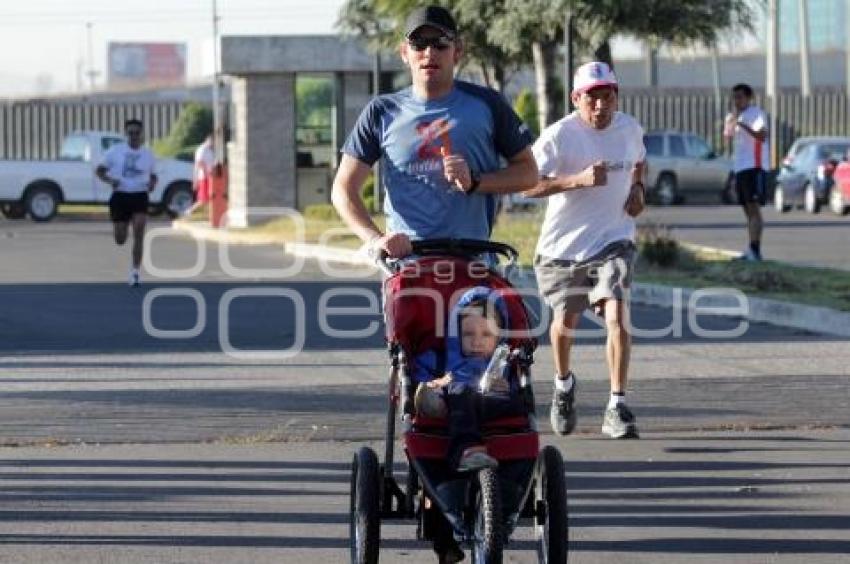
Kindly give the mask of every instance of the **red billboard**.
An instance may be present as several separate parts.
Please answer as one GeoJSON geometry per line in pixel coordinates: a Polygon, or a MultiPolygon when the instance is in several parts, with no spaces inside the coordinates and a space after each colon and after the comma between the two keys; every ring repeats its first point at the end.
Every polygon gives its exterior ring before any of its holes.
{"type": "Polygon", "coordinates": [[[186,58],[187,49],[185,43],[109,43],[108,86],[112,88],[159,86],[177,86],[185,84],[186,76],[186,58]]]}

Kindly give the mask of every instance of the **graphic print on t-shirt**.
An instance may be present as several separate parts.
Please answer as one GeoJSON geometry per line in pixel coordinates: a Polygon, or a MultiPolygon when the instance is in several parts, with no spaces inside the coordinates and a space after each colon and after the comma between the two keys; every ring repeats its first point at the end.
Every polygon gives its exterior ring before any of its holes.
{"type": "Polygon", "coordinates": [[[442,170],[443,148],[449,155],[452,151],[452,145],[449,133],[457,124],[457,120],[442,118],[431,121],[420,121],[415,126],[415,131],[418,138],[416,145],[415,154],[411,159],[408,170],[411,174],[425,174],[442,170]]]}
{"type": "Polygon", "coordinates": [[[146,174],[137,165],[142,156],[142,153],[133,153],[127,152],[124,156],[124,160],[122,170],[122,177],[126,179],[131,179],[146,174]]]}
{"type": "Polygon", "coordinates": [[[431,122],[424,121],[416,124],[416,129],[417,133],[420,137],[420,143],[417,152],[418,159],[442,158],[441,147],[445,148],[447,153],[451,154],[451,140],[448,132],[454,127],[457,121],[441,118],[431,122]],[[439,139],[441,146],[438,146],[434,143],[439,139]]]}

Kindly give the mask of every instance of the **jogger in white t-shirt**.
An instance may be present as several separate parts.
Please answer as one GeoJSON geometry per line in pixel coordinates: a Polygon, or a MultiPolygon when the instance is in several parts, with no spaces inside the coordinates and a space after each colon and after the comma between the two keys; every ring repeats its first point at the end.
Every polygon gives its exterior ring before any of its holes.
{"type": "Polygon", "coordinates": [[[128,142],[114,145],[106,152],[102,161],[95,171],[98,178],[112,188],[113,192],[109,202],[110,214],[113,225],[113,233],[116,244],[122,245],[127,241],[129,225],[132,225],[133,239],[129,277],[129,284],[134,287],[140,285],[140,268],[142,260],[144,236],[149,202],[148,195],[155,187],[158,178],[155,172],[155,159],[151,151],[142,145],[144,141],[142,123],[139,119],[129,119],[124,123],[128,142]]]}
{"type": "Polygon", "coordinates": [[[618,94],[616,77],[606,63],[592,62],[581,66],[576,72],[571,98],[577,110],[544,130],[533,149],[541,177],[537,186],[523,194],[534,197],[548,197],[547,209],[536,251],[535,268],[539,288],[544,300],[554,311],[550,332],[556,369],[555,390],[550,417],[553,430],[562,436],[571,433],[576,423],[575,397],[576,389],[575,375],[570,369],[570,354],[574,331],[584,310],[591,306],[604,319],[607,330],[607,358],[610,374],[611,396],[603,418],[602,433],[615,438],[636,438],[638,434],[634,416],[625,403],[631,339],[628,329],[627,290],[630,284],[634,257],[635,218],[645,207],[645,188],[641,181],[645,156],[642,128],[633,117],[616,111],[618,94]]]}

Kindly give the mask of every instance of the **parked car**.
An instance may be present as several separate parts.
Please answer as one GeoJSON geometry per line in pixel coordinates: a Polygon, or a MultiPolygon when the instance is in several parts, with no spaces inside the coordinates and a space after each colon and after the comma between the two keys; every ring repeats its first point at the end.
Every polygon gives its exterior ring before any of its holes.
{"type": "Polygon", "coordinates": [[[648,174],[647,179],[650,201],[663,205],[697,200],[701,196],[709,196],[713,202],[728,189],[732,179],[732,163],[730,159],[718,156],[704,139],[694,134],[669,130],[665,131],[652,131],[645,134],[644,141],[647,152],[648,174]]]}
{"type": "Polygon", "coordinates": [[[833,185],[833,174],[837,165],[844,159],[850,146],[850,137],[830,137],[828,138],[801,138],[796,141],[784,160],[777,177],[773,202],[777,211],[785,212],[801,201],[805,210],[811,213],[818,213],[821,206],[829,201],[831,189],[833,185]]]}
{"type": "Polygon", "coordinates": [[[546,204],[548,198],[532,198],[519,193],[513,193],[511,194],[507,194],[502,197],[500,202],[501,210],[508,212],[524,210],[536,210],[542,205],[546,204]]]}
{"type": "MultiPolygon", "coordinates": [[[[60,204],[90,204],[107,203],[113,188],[96,178],[94,171],[108,148],[125,140],[121,135],[113,132],[81,131],[72,133],[64,139],[58,160],[50,161],[15,160],[0,161],[0,213],[11,219],[19,219],[29,215],[33,221],[48,221],[54,217],[60,204]]],[[[157,187],[150,195],[150,201],[153,212],[165,212],[175,217],[191,206],[194,196],[192,185],[193,164],[173,159],[157,159],[155,169],[158,179],[157,187]]]]}

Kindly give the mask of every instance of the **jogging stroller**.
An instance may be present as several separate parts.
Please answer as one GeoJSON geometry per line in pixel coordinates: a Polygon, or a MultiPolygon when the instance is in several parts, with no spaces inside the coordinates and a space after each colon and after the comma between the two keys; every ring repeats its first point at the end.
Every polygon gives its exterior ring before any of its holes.
{"type": "Polygon", "coordinates": [[[505,278],[517,259],[517,252],[508,245],[484,241],[444,239],[413,242],[413,257],[393,266],[384,260],[378,261],[387,274],[384,284],[384,308],[390,364],[384,464],[370,447],[361,447],[354,456],[351,472],[350,507],[350,549],[352,564],[378,563],[381,519],[417,519],[417,539],[431,540],[447,528],[459,543],[471,550],[471,561],[477,564],[501,564],[504,547],[521,518],[531,518],[535,533],[539,563],[563,564],[567,561],[568,539],[566,492],[563,460],[557,448],[539,446],[530,370],[537,341],[531,336],[529,314],[520,295],[505,278]],[[508,317],[508,342],[511,349],[508,377],[524,408],[521,415],[481,421],[481,430],[488,454],[499,461],[498,469],[486,468],[473,473],[458,473],[446,463],[448,437],[446,420],[419,416],[415,411],[411,375],[413,359],[428,350],[446,354],[445,320],[456,298],[467,289],[483,285],[497,292],[508,317]],[[397,482],[393,471],[396,415],[400,410],[404,451],[409,463],[404,490],[397,482]],[[490,256],[496,267],[476,257],[490,256]]]}

